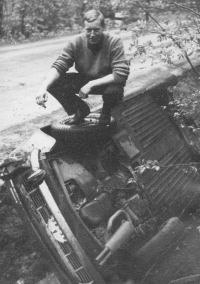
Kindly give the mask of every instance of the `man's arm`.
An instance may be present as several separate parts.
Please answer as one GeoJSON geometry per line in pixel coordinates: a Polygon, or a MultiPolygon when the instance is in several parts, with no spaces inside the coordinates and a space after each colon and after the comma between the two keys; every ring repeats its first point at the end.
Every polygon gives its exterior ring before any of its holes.
{"type": "Polygon", "coordinates": [[[114,83],[119,84],[125,84],[126,81],[129,74],[129,65],[124,53],[124,47],[122,42],[120,38],[116,38],[114,39],[113,39],[111,44],[110,46],[110,50],[112,61],[111,59],[112,73],[110,74],[105,76],[98,79],[92,80],[82,87],[79,94],[81,98],[85,98],[87,97],[89,93],[91,93],[93,88],[96,87],[114,83]]]}
{"type": "Polygon", "coordinates": [[[113,74],[110,74],[101,78],[89,81],[87,84],[82,87],[79,93],[80,97],[82,98],[86,98],[89,93],[91,93],[92,89],[95,87],[101,86],[109,84],[115,83],[115,80],[113,74]]]}
{"type": "Polygon", "coordinates": [[[45,107],[45,102],[47,101],[48,97],[48,90],[54,82],[58,80],[60,78],[60,74],[56,68],[51,68],[48,74],[47,75],[45,80],[40,88],[38,93],[36,97],[36,103],[45,107]]]}
{"type": "Polygon", "coordinates": [[[119,38],[113,38],[111,46],[111,58],[112,72],[114,79],[117,84],[121,84],[125,85],[127,79],[130,71],[130,68],[128,60],[126,59],[125,52],[122,40],[119,38]]]}
{"type": "Polygon", "coordinates": [[[96,87],[105,85],[115,83],[117,82],[115,80],[113,74],[110,74],[106,76],[101,78],[90,81],[90,82],[92,86],[92,87],[96,87]]]}
{"type": "Polygon", "coordinates": [[[36,102],[40,105],[44,106],[45,107],[44,103],[47,101],[48,97],[48,90],[52,85],[54,82],[58,80],[61,75],[61,74],[65,74],[69,69],[73,65],[74,61],[73,49],[74,43],[70,41],[68,41],[63,51],[62,55],[58,56],[57,60],[53,63],[52,67],[47,75],[47,76],[44,82],[40,88],[37,96],[36,97],[36,102]]]}

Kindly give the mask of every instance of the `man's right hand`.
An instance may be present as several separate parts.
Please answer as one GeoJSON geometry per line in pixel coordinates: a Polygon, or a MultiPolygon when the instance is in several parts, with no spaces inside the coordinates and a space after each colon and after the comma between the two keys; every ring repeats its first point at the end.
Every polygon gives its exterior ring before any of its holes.
{"type": "Polygon", "coordinates": [[[51,68],[44,82],[40,88],[37,96],[36,97],[36,103],[39,105],[44,106],[42,107],[46,108],[45,103],[47,102],[48,98],[48,91],[47,91],[52,84],[57,80],[59,79],[60,75],[56,68],[51,68]]]}
{"type": "Polygon", "coordinates": [[[36,97],[36,103],[39,105],[44,106],[42,107],[46,108],[45,103],[47,102],[48,98],[48,92],[45,90],[41,91],[40,91],[38,95],[36,97]]]}

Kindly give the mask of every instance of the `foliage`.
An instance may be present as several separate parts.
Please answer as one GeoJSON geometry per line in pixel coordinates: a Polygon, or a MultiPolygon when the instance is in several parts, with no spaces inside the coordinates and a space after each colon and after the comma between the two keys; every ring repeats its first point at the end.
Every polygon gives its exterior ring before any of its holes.
{"type": "Polygon", "coordinates": [[[50,264],[46,258],[42,256],[35,239],[29,238],[26,227],[23,224],[20,218],[15,210],[7,192],[5,186],[0,186],[0,228],[1,232],[0,241],[0,257],[1,283],[7,284],[12,283],[16,283],[31,284],[35,283],[46,276],[46,275],[50,270],[50,264]]]}
{"type": "MultiPolygon", "coordinates": [[[[56,35],[60,31],[64,31],[68,33],[73,31],[76,32],[80,32],[82,25],[82,17],[84,12],[92,8],[98,9],[102,11],[105,17],[113,17],[111,1],[99,0],[32,0],[0,0],[3,9],[2,16],[0,19],[1,36],[5,37],[11,41],[18,40],[23,40],[32,37],[44,37],[50,34],[56,35]]],[[[1,9],[0,14],[1,16],[1,9]]]]}
{"type": "MultiPolygon", "coordinates": [[[[136,1],[136,5],[140,8],[140,18],[134,26],[132,30],[132,42],[130,48],[132,52],[132,60],[139,57],[142,63],[147,61],[152,65],[159,63],[166,63],[172,65],[176,65],[176,62],[181,59],[186,59],[198,79],[200,75],[198,68],[194,67],[191,59],[193,55],[199,56],[200,50],[200,35],[199,31],[200,21],[200,14],[196,7],[196,4],[192,1],[182,1],[181,6],[179,1],[173,1],[173,3],[159,0],[161,1],[151,1],[151,4],[141,5],[141,3],[136,1]],[[145,19],[144,15],[149,15],[145,19]],[[146,40],[143,39],[144,34],[146,40]]],[[[185,86],[172,88],[175,95],[175,100],[170,104],[174,112],[174,117],[180,121],[186,119],[188,123],[192,119],[199,122],[200,94],[198,87],[194,86],[186,93],[181,91],[188,88],[187,87],[188,82],[185,86]]],[[[194,129],[194,125],[190,126],[194,129]]]]}
{"type": "Polygon", "coordinates": [[[155,1],[145,8],[138,2],[137,3],[141,10],[147,14],[149,18],[148,22],[144,19],[139,20],[133,29],[131,49],[133,50],[133,58],[139,56],[143,58],[143,61],[150,59],[152,65],[159,62],[173,64],[176,59],[186,58],[191,67],[199,77],[199,74],[191,63],[190,56],[196,53],[200,53],[200,49],[199,45],[200,41],[199,27],[200,21],[200,16],[194,6],[191,10],[191,2],[188,2],[181,6],[175,3],[164,3],[164,1],[155,1]],[[147,35],[148,34],[154,34],[155,42],[148,40],[141,43],[139,38],[143,35],[147,35]]]}
{"type": "Polygon", "coordinates": [[[154,160],[156,161],[148,160],[146,161],[143,159],[140,165],[141,166],[136,167],[136,170],[137,174],[142,174],[144,171],[149,170],[153,170],[158,171],[160,170],[160,166],[158,162],[159,161],[154,160]]]}
{"type": "MultiPolygon", "coordinates": [[[[186,124],[190,127],[191,125],[193,129],[194,123],[195,123],[197,128],[198,127],[200,126],[200,111],[199,113],[200,105],[200,81],[197,76],[196,78],[191,72],[185,72],[185,73],[182,77],[181,81],[176,85],[168,89],[173,93],[174,100],[170,103],[170,108],[176,118],[180,121],[184,119],[186,124]]],[[[196,67],[198,72],[199,72],[199,68],[197,67],[196,67]]]]}
{"type": "MultiPolygon", "coordinates": [[[[137,26],[142,34],[145,30],[150,29],[150,23],[144,25],[143,20],[147,20],[149,18],[148,14],[138,5],[136,0],[87,0],[31,0],[0,0],[0,35],[11,39],[10,41],[17,39],[26,39],[32,37],[44,37],[50,34],[54,35],[60,31],[71,32],[71,31],[80,32],[82,24],[82,15],[88,10],[93,8],[98,9],[102,12],[107,19],[113,19],[115,12],[120,11],[126,16],[126,20],[129,24],[140,18],[142,21],[138,22],[137,26]]],[[[172,6],[167,1],[153,0],[141,0],[140,5],[149,11],[154,14],[160,15],[163,13],[174,13],[172,6]]],[[[178,33],[180,23],[175,28],[178,33]]],[[[177,12],[182,9],[176,7],[177,12]]],[[[112,27],[110,20],[108,20],[110,27],[112,27]]],[[[187,23],[185,22],[183,29],[185,29],[187,23]]],[[[156,32],[155,26],[151,28],[156,32]]],[[[169,28],[173,30],[174,26],[169,28]]],[[[187,36],[185,40],[189,40],[187,36]]],[[[162,37],[163,40],[166,37],[162,37]]],[[[137,37],[138,33],[135,34],[137,37]]]]}

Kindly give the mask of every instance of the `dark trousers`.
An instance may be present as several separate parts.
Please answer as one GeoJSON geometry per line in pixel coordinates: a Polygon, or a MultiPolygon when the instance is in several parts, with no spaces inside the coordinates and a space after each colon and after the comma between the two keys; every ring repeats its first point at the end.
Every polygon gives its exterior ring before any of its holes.
{"type": "MultiPolygon", "coordinates": [[[[85,102],[77,95],[82,87],[90,81],[88,78],[78,73],[67,73],[62,76],[50,87],[48,91],[58,100],[68,114],[71,115],[77,112],[77,110],[84,106],[85,102]]],[[[119,84],[108,84],[108,85],[97,87],[92,90],[92,94],[97,94],[102,95],[103,101],[103,107],[102,112],[106,114],[110,114],[112,108],[119,104],[122,100],[124,91],[124,86],[119,84]]]]}

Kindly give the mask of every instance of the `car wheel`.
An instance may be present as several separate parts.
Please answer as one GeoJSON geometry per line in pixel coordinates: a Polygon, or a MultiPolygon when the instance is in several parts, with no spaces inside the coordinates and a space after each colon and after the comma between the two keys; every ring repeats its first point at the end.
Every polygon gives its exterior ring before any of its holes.
{"type": "Polygon", "coordinates": [[[98,113],[90,113],[84,120],[84,122],[77,125],[69,125],[68,122],[69,122],[71,118],[67,117],[61,120],[52,123],[51,128],[51,132],[52,136],[56,139],[65,139],[69,140],[80,139],[81,142],[86,139],[98,139],[98,137],[102,137],[102,135],[109,135],[110,131],[113,129],[116,124],[115,119],[111,116],[111,121],[109,125],[99,125],[99,118],[100,114],[98,113]]]}

